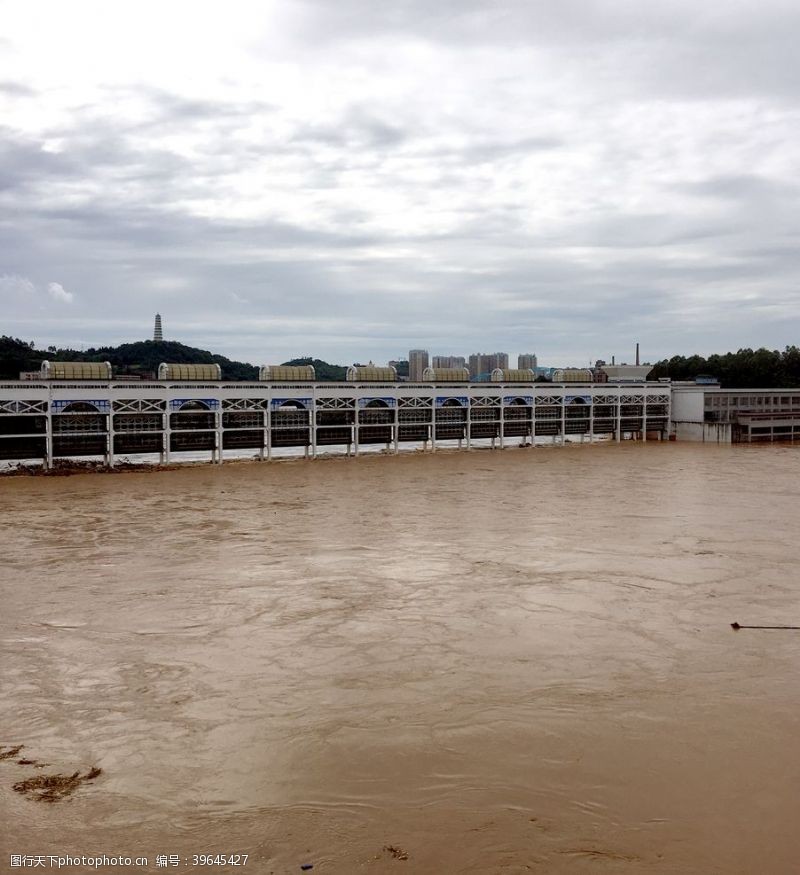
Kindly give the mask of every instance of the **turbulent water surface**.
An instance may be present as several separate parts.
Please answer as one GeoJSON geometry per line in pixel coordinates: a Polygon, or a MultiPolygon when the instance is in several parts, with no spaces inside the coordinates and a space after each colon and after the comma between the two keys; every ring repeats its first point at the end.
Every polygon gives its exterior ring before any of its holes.
{"type": "Polygon", "coordinates": [[[180,855],[180,871],[312,872],[787,873],[799,871],[800,724],[797,708],[800,631],[733,631],[729,623],[800,625],[797,573],[799,450],[791,447],[717,447],[651,443],[197,467],[157,473],[1,478],[0,653],[0,746],[26,745],[18,756],[0,760],[0,871],[7,871],[10,854],[140,854],[154,873],[156,855],[180,855]],[[84,772],[94,765],[103,773],[59,803],[36,802],[11,785],[35,774],[84,772]],[[193,866],[192,854],[249,854],[246,867],[193,866]],[[49,766],[20,765],[26,756],[49,766]]]}

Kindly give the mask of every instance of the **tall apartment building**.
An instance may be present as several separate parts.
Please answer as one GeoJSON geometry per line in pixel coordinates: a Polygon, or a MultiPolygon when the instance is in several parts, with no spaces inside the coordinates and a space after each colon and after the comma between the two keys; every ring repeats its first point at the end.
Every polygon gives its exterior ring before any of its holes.
{"type": "Polygon", "coordinates": [[[422,381],[424,371],[429,365],[429,355],[427,350],[418,349],[414,349],[409,351],[409,381],[416,382],[422,381]]]}
{"type": "Polygon", "coordinates": [[[443,368],[441,369],[464,368],[466,365],[465,356],[432,356],[432,366],[434,369],[443,368]]]}
{"type": "Polygon", "coordinates": [[[536,354],[518,354],[518,369],[525,369],[536,370],[537,366],[537,358],[536,354]]]}
{"type": "Polygon", "coordinates": [[[470,377],[474,378],[482,374],[489,374],[495,369],[508,369],[508,354],[500,352],[492,354],[477,353],[469,356],[469,365],[468,365],[470,377]]]}

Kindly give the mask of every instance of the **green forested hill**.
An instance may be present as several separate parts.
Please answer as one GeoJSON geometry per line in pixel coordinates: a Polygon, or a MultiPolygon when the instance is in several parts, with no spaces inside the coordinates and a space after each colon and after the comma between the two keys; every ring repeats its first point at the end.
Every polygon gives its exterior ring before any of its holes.
{"type": "Polygon", "coordinates": [[[28,344],[21,340],[3,335],[0,339],[0,378],[7,379],[18,379],[20,371],[31,371],[39,369],[43,360],[49,355],[34,349],[32,344],[28,344]]]}
{"type": "MultiPolygon", "coordinates": [[[[16,338],[3,335],[0,339],[0,379],[17,379],[20,372],[38,370],[43,360],[60,361],[107,361],[111,363],[116,375],[126,375],[155,376],[160,362],[181,363],[219,363],[224,380],[254,380],[258,378],[258,367],[247,363],[237,361],[174,341],[155,342],[150,340],[105,347],[93,348],[83,351],[50,347],[45,351],[35,349],[33,345],[16,338]]],[[[284,364],[314,364],[317,380],[345,380],[346,368],[328,363],[318,359],[298,358],[284,364]]]]}
{"type": "Polygon", "coordinates": [[[47,351],[37,350],[19,339],[3,336],[0,340],[0,376],[7,378],[18,378],[20,370],[38,370],[43,360],[62,361],[108,361],[113,365],[115,375],[155,375],[161,362],[184,363],[219,363],[224,379],[235,379],[252,380],[258,377],[258,368],[247,363],[240,362],[174,341],[144,341],[89,349],[85,351],[49,347],[47,351]]]}

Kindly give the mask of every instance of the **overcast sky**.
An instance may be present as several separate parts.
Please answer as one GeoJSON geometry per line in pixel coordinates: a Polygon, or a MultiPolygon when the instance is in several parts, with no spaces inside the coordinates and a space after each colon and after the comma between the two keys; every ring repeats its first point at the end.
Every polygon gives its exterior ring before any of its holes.
{"type": "Polygon", "coordinates": [[[307,354],[341,363],[404,357],[413,346],[448,355],[479,351],[536,352],[542,365],[585,364],[598,357],[631,360],[636,339],[646,359],[764,345],[775,349],[800,341],[800,113],[800,5],[794,0],[664,0],[497,0],[360,0],[40,2],[0,2],[0,331],[41,344],[99,345],[151,338],[154,313],[161,311],[166,337],[260,364],[307,354]]]}

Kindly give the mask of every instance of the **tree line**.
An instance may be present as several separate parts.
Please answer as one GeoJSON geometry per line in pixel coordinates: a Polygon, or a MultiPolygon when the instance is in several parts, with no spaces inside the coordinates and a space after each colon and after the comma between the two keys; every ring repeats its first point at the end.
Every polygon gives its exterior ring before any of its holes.
{"type": "Polygon", "coordinates": [[[779,387],[785,388],[800,387],[800,349],[792,344],[781,351],[762,348],[755,350],[748,348],[722,354],[714,354],[706,358],[699,355],[674,357],[657,362],[649,376],[650,381],[666,377],[672,380],[692,380],[701,375],[716,377],[723,388],[756,388],[779,387]]]}

